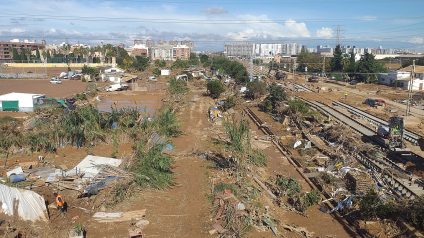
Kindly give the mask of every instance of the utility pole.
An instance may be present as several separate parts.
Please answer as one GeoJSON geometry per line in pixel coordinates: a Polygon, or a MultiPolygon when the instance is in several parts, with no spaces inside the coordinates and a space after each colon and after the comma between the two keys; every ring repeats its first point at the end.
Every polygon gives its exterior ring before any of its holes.
{"type": "Polygon", "coordinates": [[[336,30],[336,46],[339,45],[340,45],[341,34],[341,30],[340,25],[337,25],[336,30]]]}
{"type": "Polygon", "coordinates": [[[250,57],[249,67],[250,75],[250,82],[254,81],[253,80],[253,62],[254,46],[255,45],[251,44],[250,57]]]}
{"type": "Polygon", "coordinates": [[[406,111],[406,118],[410,113],[410,111],[412,95],[413,84],[415,75],[415,60],[413,60],[413,63],[411,73],[410,79],[408,87],[408,97],[406,111]]]}
{"type": "Polygon", "coordinates": [[[323,59],[323,63],[322,72],[323,73],[322,77],[326,77],[325,70],[325,61],[326,57],[324,55],[323,59]]]}

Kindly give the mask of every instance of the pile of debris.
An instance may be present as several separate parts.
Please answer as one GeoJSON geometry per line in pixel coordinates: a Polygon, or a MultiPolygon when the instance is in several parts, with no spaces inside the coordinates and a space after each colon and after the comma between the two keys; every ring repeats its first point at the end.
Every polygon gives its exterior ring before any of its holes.
{"type": "Polygon", "coordinates": [[[369,174],[361,171],[353,170],[349,170],[351,171],[347,172],[345,178],[347,187],[353,194],[360,195],[366,194],[370,189],[373,189],[374,185],[374,183],[372,179],[369,174]]]}
{"type": "Polygon", "coordinates": [[[229,237],[235,236],[236,237],[240,237],[242,233],[249,225],[246,221],[248,220],[248,214],[245,205],[236,198],[229,188],[219,193],[215,194],[215,196],[213,204],[216,209],[216,213],[213,222],[213,229],[208,232],[212,235],[217,233],[222,236],[229,237]]]}
{"type": "MultiPolygon", "coordinates": [[[[53,204],[46,206],[48,203],[46,197],[50,197],[52,193],[66,190],[68,195],[72,194],[76,199],[97,194],[103,189],[110,185],[114,181],[130,179],[132,175],[118,167],[123,161],[120,159],[88,155],[81,162],[73,168],[66,171],[62,169],[51,166],[41,158],[36,162],[20,163],[20,166],[10,170],[6,173],[9,183],[21,188],[10,187],[6,184],[0,184],[0,198],[1,208],[0,212],[8,216],[14,216],[24,221],[40,221],[47,222],[50,218],[51,214],[48,209],[52,207],[57,208],[53,204]]],[[[73,198],[68,196],[67,201],[73,200],[73,198]]],[[[87,210],[85,208],[80,209],[87,210]]]]}

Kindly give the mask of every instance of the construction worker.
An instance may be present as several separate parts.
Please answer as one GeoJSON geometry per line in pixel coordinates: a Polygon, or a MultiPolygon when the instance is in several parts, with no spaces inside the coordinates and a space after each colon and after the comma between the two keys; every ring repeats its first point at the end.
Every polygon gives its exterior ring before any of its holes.
{"type": "Polygon", "coordinates": [[[347,100],[348,93],[346,91],[344,95],[345,101],[347,100]]]}
{"type": "Polygon", "coordinates": [[[62,196],[62,195],[59,194],[55,192],[54,194],[55,200],[56,206],[57,204],[57,209],[63,214],[65,213],[67,209],[66,208],[66,203],[62,196]]]}

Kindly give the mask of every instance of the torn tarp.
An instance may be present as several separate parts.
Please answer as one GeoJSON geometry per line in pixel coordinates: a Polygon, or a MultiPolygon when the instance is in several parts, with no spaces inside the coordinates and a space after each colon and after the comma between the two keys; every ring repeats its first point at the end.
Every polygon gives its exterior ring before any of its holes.
{"type": "Polygon", "coordinates": [[[117,159],[106,157],[95,156],[91,155],[87,155],[79,164],[72,169],[66,172],[64,176],[72,176],[76,175],[83,174],[82,178],[85,179],[91,179],[95,177],[102,170],[102,166],[108,166],[117,167],[121,164],[122,160],[121,159],[117,159]]]}
{"type": "Polygon", "coordinates": [[[23,220],[36,221],[38,220],[47,221],[45,200],[38,194],[32,191],[9,187],[5,185],[0,184],[0,194],[1,212],[7,215],[12,216],[17,215],[23,220]]]}

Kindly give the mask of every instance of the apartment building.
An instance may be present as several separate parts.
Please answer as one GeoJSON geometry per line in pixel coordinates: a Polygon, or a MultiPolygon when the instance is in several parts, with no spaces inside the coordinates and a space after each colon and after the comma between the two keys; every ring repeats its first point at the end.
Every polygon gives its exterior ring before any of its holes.
{"type": "Polygon", "coordinates": [[[244,58],[249,58],[252,56],[253,52],[253,45],[252,43],[244,42],[238,42],[234,43],[226,44],[224,46],[224,53],[227,57],[244,58]]]}
{"type": "Polygon", "coordinates": [[[45,47],[45,42],[39,43],[27,41],[12,40],[14,41],[4,41],[0,42],[0,62],[12,62],[13,60],[13,49],[17,49],[18,53],[19,53],[24,49],[28,49],[32,51],[34,51],[38,49],[44,49],[45,47]]]}
{"type": "Polygon", "coordinates": [[[163,60],[173,60],[173,54],[172,56],[173,50],[173,46],[168,44],[159,44],[161,45],[156,45],[149,48],[149,56],[151,60],[158,60],[156,59],[163,60]]]}
{"type": "Polygon", "coordinates": [[[257,43],[239,42],[235,42],[237,43],[225,44],[224,48],[224,52],[227,57],[248,58],[252,56],[255,58],[264,58],[272,59],[276,55],[285,55],[287,56],[296,55],[300,53],[302,45],[297,43],[257,43]]]}
{"type": "Polygon", "coordinates": [[[189,46],[185,45],[176,45],[178,46],[173,46],[172,51],[172,58],[175,60],[180,59],[184,60],[188,60],[190,57],[191,52],[191,48],[189,46]]]}

